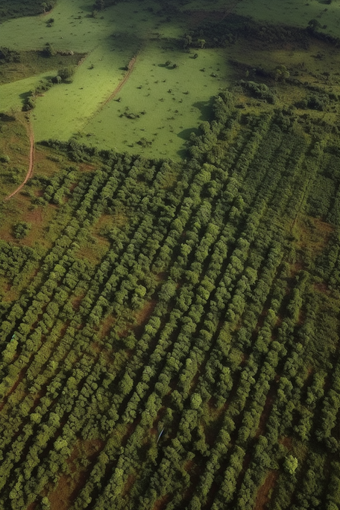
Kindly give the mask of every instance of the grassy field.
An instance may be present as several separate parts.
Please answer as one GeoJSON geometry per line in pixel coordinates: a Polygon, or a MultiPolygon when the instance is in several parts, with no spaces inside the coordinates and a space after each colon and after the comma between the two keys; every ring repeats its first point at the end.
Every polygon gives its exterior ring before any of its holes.
{"type": "MultiPolygon", "coordinates": [[[[69,51],[86,53],[87,57],[77,68],[72,83],[56,86],[37,99],[32,119],[36,141],[52,138],[63,140],[75,137],[101,149],[113,148],[152,157],[183,157],[188,138],[202,120],[208,120],[211,113],[209,106],[210,98],[231,82],[234,76],[228,61],[236,48],[200,48],[196,40],[188,51],[183,50],[183,36],[212,12],[222,20],[230,11],[270,21],[278,20],[306,26],[311,18],[330,17],[333,25],[337,23],[337,9],[332,4],[327,10],[316,0],[307,5],[300,1],[292,6],[278,2],[256,6],[246,1],[208,4],[198,2],[185,4],[179,10],[175,4],[162,11],[158,2],[123,2],[99,12],[96,17],[92,17],[92,1],[75,0],[71,2],[60,0],[50,15],[11,20],[2,25],[0,44],[16,50],[29,49],[40,51],[48,41],[56,51],[69,51]],[[137,55],[133,71],[116,98],[112,95],[126,75],[126,65],[137,55]],[[49,16],[53,16],[54,22],[48,26],[49,16]]],[[[0,107],[2,111],[20,107],[27,92],[38,82],[42,74],[0,87],[0,107]]],[[[58,68],[65,64],[65,56],[54,57],[56,68],[46,75],[56,75],[58,68]]]]}
{"type": "Polygon", "coordinates": [[[234,12],[241,15],[251,16],[258,20],[267,21],[271,23],[276,23],[278,22],[293,26],[306,27],[311,19],[315,19],[321,24],[320,30],[339,38],[340,28],[340,2],[334,1],[329,4],[321,0],[311,0],[307,2],[304,0],[293,0],[283,2],[279,0],[243,0],[237,4],[234,12]]]}
{"type": "Polygon", "coordinates": [[[196,131],[198,121],[209,120],[211,116],[211,99],[227,82],[228,71],[230,76],[231,68],[226,65],[225,50],[197,50],[198,57],[194,58],[194,50],[188,54],[174,48],[161,47],[155,42],[138,54],[135,67],[129,79],[120,92],[94,116],[83,128],[83,132],[90,143],[106,149],[114,147],[117,151],[131,150],[149,157],[176,157],[183,152],[183,144],[188,138],[191,131],[196,131]],[[167,66],[165,64],[168,60],[172,63],[167,66]],[[173,64],[179,66],[173,69],[173,64]]]}
{"type": "Polygon", "coordinates": [[[20,110],[22,106],[24,97],[33,89],[38,85],[40,80],[47,78],[51,76],[51,72],[46,72],[38,75],[27,78],[10,83],[5,84],[0,86],[0,111],[4,112],[8,112],[12,109],[20,110]]]}

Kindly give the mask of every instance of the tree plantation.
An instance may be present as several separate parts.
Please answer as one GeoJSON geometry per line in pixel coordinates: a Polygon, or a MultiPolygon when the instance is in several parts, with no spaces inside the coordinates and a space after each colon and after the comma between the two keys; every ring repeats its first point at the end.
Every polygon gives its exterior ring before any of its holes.
{"type": "MultiPolygon", "coordinates": [[[[286,70],[274,68],[266,75],[236,59],[233,64],[240,78],[213,98],[211,117],[190,134],[186,159],[178,161],[96,148],[73,137],[67,143],[52,139],[36,144],[34,175],[14,197],[2,200],[0,235],[0,508],[8,510],[335,510],[340,509],[340,200],[339,81],[303,85],[286,70]]],[[[19,143],[25,156],[25,124],[32,113],[1,114],[0,130],[7,143],[0,148],[9,159],[0,159],[1,179],[11,192],[17,184],[10,170],[16,163],[19,176],[22,159],[13,164],[12,144],[19,143]]],[[[321,40],[323,51],[334,51],[334,41],[321,40]]],[[[210,44],[203,25],[201,39],[210,44]]],[[[100,11],[105,2],[95,2],[100,11]]]]}
{"type": "MultiPolygon", "coordinates": [[[[55,208],[55,217],[47,226],[53,241],[48,249],[3,241],[1,247],[1,275],[18,294],[16,301],[2,300],[1,345],[2,349],[1,408],[1,498],[6,508],[56,508],[54,499],[62,494],[59,508],[86,509],[113,508],[254,508],[260,499],[269,508],[338,508],[340,475],[339,452],[340,367],[337,342],[339,314],[339,149],[332,131],[323,139],[307,133],[291,112],[272,109],[260,115],[240,114],[232,94],[225,91],[214,100],[215,121],[201,125],[201,134],[194,138],[187,163],[176,164],[109,152],[94,155],[91,149],[71,143],[48,142],[61,155],[65,150],[74,161],[93,161],[94,170],[81,173],[75,164],[62,169],[51,179],[32,178],[27,189],[35,210],[55,208]],[[36,184],[42,189],[39,198],[31,190],[36,184]]],[[[19,224],[15,229],[25,235],[27,226],[19,224]]]]}

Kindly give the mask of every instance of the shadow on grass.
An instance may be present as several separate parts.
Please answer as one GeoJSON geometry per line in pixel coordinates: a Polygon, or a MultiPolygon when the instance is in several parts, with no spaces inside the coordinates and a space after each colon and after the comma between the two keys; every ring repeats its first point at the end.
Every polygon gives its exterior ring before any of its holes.
{"type": "Polygon", "coordinates": [[[200,111],[200,115],[199,120],[205,121],[209,121],[213,120],[214,116],[213,115],[213,108],[214,100],[216,99],[212,95],[208,101],[200,101],[193,103],[194,104],[192,105],[200,111]]]}
{"type": "Polygon", "coordinates": [[[93,4],[85,4],[87,5],[83,5],[79,6],[79,11],[88,12],[86,13],[91,13],[95,10],[93,6],[93,4]]]}
{"type": "Polygon", "coordinates": [[[4,113],[0,112],[0,121],[5,122],[11,122],[16,120],[14,116],[7,113],[4,113]]]}
{"type": "Polygon", "coordinates": [[[177,153],[182,160],[186,160],[189,156],[189,154],[188,149],[181,149],[177,151],[177,153]]]}
{"type": "Polygon", "coordinates": [[[28,99],[28,98],[32,96],[32,91],[27,91],[29,92],[24,92],[20,94],[19,93],[20,100],[21,98],[23,102],[28,99]]]}
{"type": "Polygon", "coordinates": [[[178,137],[183,139],[187,141],[190,139],[190,136],[192,133],[197,136],[198,135],[200,134],[200,130],[196,128],[189,128],[181,131],[177,134],[178,137]]]}

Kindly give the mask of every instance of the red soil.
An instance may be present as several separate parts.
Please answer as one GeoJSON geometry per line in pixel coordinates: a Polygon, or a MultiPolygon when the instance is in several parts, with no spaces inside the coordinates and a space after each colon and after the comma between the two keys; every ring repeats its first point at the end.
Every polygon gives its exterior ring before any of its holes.
{"type": "Polygon", "coordinates": [[[32,127],[30,123],[29,124],[27,129],[30,142],[29,164],[27,173],[25,178],[22,184],[13,192],[4,199],[8,200],[21,190],[28,180],[32,177],[33,173],[34,159],[34,135],[32,127]]]}
{"type": "Polygon", "coordinates": [[[279,475],[279,471],[270,471],[267,476],[263,484],[259,489],[257,494],[256,501],[254,509],[257,510],[264,510],[269,500],[269,492],[274,486],[276,482],[279,475]]]}

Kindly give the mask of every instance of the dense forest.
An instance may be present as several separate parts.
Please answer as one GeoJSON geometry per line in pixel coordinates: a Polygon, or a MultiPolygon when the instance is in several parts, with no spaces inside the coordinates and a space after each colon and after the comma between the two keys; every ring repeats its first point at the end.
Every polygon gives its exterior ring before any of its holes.
{"type": "MultiPolygon", "coordinates": [[[[43,168],[33,176],[19,194],[1,204],[0,279],[0,372],[0,503],[5,510],[127,510],[265,510],[336,510],[340,508],[340,357],[339,346],[340,310],[340,152],[337,93],[325,87],[308,86],[292,105],[290,87],[301,87],[282,65],[270,75],[234,62],[236,69],[241,67],[244,78],[214,97],[211,121],[202,122],[197,132],[191,134],[186,161],[177,162],[97,149],[76,141],[47,140],[36,148],[38,161],[54,161],[57,171],[44,174],[43,168]],[[6,222],[21,207],[30,213],[9,227],[6,222]]],[[[6,133],[15,117],[0,115],[0,131],[6,133]]],[[[6,169],[10,163],[2,157],[1,170],[8,182],[16,182],[6,169]]]]}

